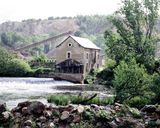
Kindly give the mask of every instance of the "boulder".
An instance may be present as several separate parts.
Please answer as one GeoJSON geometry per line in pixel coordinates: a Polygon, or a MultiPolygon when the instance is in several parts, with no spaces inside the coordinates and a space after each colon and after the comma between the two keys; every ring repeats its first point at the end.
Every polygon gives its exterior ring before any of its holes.
{"type": "Polygon", "coordinates": [[[53,122],[49,123],[49,128],[55,128],[55,126],[53,122]]]}
{"type": "Polygon", "coordinates": [[[51,118],[52,114],[52,111],[48,110],[49,111],[44,111],[44,116],[47,118],[51,118]]]}
{"type": "Polygon", "coordinates": [[[60,118],[61,120],[65,120],[69,118],[69,112],[67,111],[63,111],[61,117],[60,118]]]}
{"type": "Polygon", "coordinates": [[[1,113],[6,111],[6,104],[0,104],[0,114],[3,114],[1,113]]]}
{"type": "Polygon", "coordinates": [[[79,114],[83,113],[84,109],[84,106],[80,105],[77,107],[77,110],[79,114]]]}
{"type": "Polygon", "coordinates": [[[81,119],[82,118],[78,115],[75,115],[74,118],[73,123],[80,123],[81,119]]]}
{"type": "Polygon", "coordinates": [[[27,107],[23,107],[22,110],[22,115],[26,115],[30,114],[27,107]]]}
{"type": "Polygon", "coordinates": [[[36,102],[32,102],[28,108],[29,112],[34,115],[36,116],[40,116],[43,115],[43,111],[45,110],[45,105],[42,103],[38,101],[34,101],[36,102]]]}
{"type": "Polygon", "coordinates": [[[3,117],[4,120],[8,120],[11,116],[11,113],[7,111],[6,111],[2,113],[3,117]]]}
{"type": "Polygon", "coordinates": [[[23,107],[27,107],[33,102],[27,101],[25,101],[20,103],[19,102],[18,107],[23,108],[23,107]]]}
{"type": "Polygon", "coordinates": [[[32,121],[31,120],[27,120],[24,122],[24,126],[30,126],[31,128],[32,124],[32,121]]]}
{"type": "Polygon", "coordinates": [[[156,106],[154,105],[146,105],[140,110],[143,112],[152,113],[156,111],[156,106]]]}

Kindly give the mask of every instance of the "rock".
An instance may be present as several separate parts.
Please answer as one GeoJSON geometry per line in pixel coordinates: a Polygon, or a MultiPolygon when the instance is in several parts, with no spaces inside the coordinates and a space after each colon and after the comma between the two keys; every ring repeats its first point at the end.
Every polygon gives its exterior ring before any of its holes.
{"type": "Polygon", "coordinates": [[[71,112],[75,107],[71,104],[70,103],[67,107],[66,109],[65,107],[65,111],[71,112]]]}
{"type": "Polygon", "coordinates": [[[6,111],[6,104],[4,103],[5,104],[0,104],[0,115],[1,113],[6,111]]]}
{"type": "Polygon", "coordinates": [[[69,112],[67,111],[63,111],[61,117],[60,118],[61,120],[65,120],[69,118],[69,112]]]}
{"type": "Polygon", "coordinates": [[[123,104],[117,103],[115,103],[115,106],[123,107],[123,104]]]}
{"type": "Polygon", "coordinates": [[[10,112],[6,111],[2,113],[4,120],[8,120],[10,118],[11,114],[10,112]]]}
{"type": "Polygon", "coordinates": [[[30,126],[26,126],[23,128],[33,128],[30,126]]]}
{"type": "Polygon", "coordinates": [[[81,121],[81,117],[79,115],[75,115],[74,118],[73,123],[79,123],[81,121]]]}
{"type": "Polygon", "coordinates": [[[10,111],[13,113],[18,113],[16,112],[21,113],[21,107],[18,107],[18,106],[14,108],[10,111]]]}
{"type": "Polygon", "coordinates": [[[111,121],[113,122],[109,122],[110,127],[113,128],[117,128],[119,126],[114,122],[116,121],[111,121]]]}
{"type": "Polygon", "coordinates": [[[152,113],[156,111],[156,106],[154,105],[146,105],[140,110],[143,112],[152,113]]]}
{"type": "Polygon", "coordinates": [[[38,101],[34,101],[36,102],[32,102],[28,108],[29,112],[34,115],[37,116],[43,115],[43,111],[45,110],[45,105],[42,103],[38,101]]]}
{"type": "Polygon", "coordinates": [[[40,116],[38,120],[42,123],[46,122],[47,118],[46,120],[46,117],[42,116],[41,117],[40,116]]]}
{"type": "Polygon", "coordinates": [[[29,113],[29,112],[27,107],[23,107],[22,110],[22,115],[28,115],[29,113]]]}
{"type": "Polygon", "coordinates": [[[101,122],[97,122],[96,126],[99,127],[103,126],[102,125],[102,123],[101,122]]]}
{"type": "Polygon", "coordinates": [[[72,123],[72,122],[74,119],[74,115],[71,115],[71,113],[67,119],[67,123],[72,123]]]}
{"type": "Polygon", "coordinates": [[[90,106],[95,109],[98,110],[99,108],[99,106],[95,104],[91,104],[90,106]]]}
{"type": "Polygon", "coordinates": [[[156,124],[158,126],[160,126],[160,119],[157,119],[156,124]]]}
{"type": "Polygon", "coordinates": [[[49,123],[49,128],[55,128],[55,126],[53,122],[49,123]]]}
{"type": "Polygon", "coordinates": [[[156,108],[156,113],[160,114],[160,105],[157,105],[156,108]]]}
{"type": "Polygon", "coordinates": [[[22,102],[18,104],[18,107],[22,108],[27,107],[33,102],[27,101],[24,102],[22,102]]]}
{"type": "Polygon", "coordinates": [[[30,120],[28,120],[24,122],[24,126],[30,126],[31,128],[32,124],[32,121],[30,120]]]}
{"type": "Polygon", "coordinates": [[[48,118],[51,118],[52,114],[52,111],[44,111],[44,116],[48,118]]]}
{"type": "Polygon", "coordinates": [[[84,109],[84,106],[80,105],[77,107],[77,110],[79,114],[83,113],[84,109]]]}
{"type": "Polygon", "coordinates": [[[55,118],[54,121],[54,123],[58,124],[57,123],[59,122],[59,118],[55,118]]]}

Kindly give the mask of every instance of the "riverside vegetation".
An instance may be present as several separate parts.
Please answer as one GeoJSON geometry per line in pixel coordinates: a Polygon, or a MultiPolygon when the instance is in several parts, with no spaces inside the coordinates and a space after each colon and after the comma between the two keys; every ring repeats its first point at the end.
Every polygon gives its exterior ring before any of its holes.
{"type": "MultiPolygon", "coordinates": [[[[62,127],[66,128],[68,127],[79,128],[83,127],[98,128],[160,128],[160,105],[159,107],[160,99],[160,61],[157,57],[155,60],[155,54],[156,44],[159,40],[159,38],[155,31],[155,26],[158,18],[159,0],[123,0],[121,9],[113,15],[107,18],[114,27],[116,31],[106,30],[104,34],[105,43],[106,47],[105,51],[107,56],[107,63],[102,71],[97,72],[93,71],[90,73],[86,80],[89,84],[105,84],[106,87],[113,88],[115,97],[114,101],[109,102],[109,100],[104,98],[102,100],[96,97],[92,98],[87,102],[83,102],[90,98],[89,97],[64,95],[52,95],[48,96],[48,101],[54,102],[58,105],[68,105],[66,106],[46,106],[39,102],[27,102],[21,103],[15,108],[13,108],[11,112],[6,110],[3,104],[0,107],[0,119],[2,127],[15,127],[19,128],[24,127],[28,128],[32,127],[43,128],[62,127]],[[152,105],[146,105],[148,104],[154,104],[152,105]],[[74,103],[76,104],[69,104],[74,103]]],[[[0,48],[0,59],[3,61],[0,61],[1,75],[12,76],[14,71],[18,74],[26,75],[32,73],[33,69],[28,64],[28,63],[18,59],[14,56],[10,55],[6,50],[0,48]]]]}

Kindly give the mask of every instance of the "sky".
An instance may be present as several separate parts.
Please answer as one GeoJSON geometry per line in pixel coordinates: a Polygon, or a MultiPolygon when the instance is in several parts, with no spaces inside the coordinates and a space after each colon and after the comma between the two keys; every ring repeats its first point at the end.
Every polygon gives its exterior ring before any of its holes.
{"type": "Polygon", "coordinates": [[[120,0],[0,0],[0,23],[7,21],[20,21],[26,19],[45,19],[51,16],[55,17],[72,16],[72,17],[78,15],[95,15],[93,14],[107,15],[111,14],[115,11],[116,11],[119,6],[120,0]]]}

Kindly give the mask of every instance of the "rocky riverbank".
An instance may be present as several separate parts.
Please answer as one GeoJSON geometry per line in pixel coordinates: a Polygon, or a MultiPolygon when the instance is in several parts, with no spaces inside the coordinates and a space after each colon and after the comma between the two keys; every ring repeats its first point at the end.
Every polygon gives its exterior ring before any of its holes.
{"type": "Polygon", "coordinates": [[[17,107],[14,108],[10,111],[7,110],[5,104],[1,104],[0,107],[0,127],[5,128],[88,128],[142,128],[160,128],[160,105],[147,105],[145,106],[140,110],[126,106],[116,103],[114,105],[100,106],[94,104],[90,105],[75,105],[71,104],[66,106],[58,106],[44,105],[43,103],[39,102],[31,102],[27,101],[18,104],[17,107]]]}

